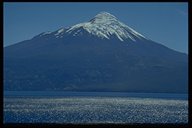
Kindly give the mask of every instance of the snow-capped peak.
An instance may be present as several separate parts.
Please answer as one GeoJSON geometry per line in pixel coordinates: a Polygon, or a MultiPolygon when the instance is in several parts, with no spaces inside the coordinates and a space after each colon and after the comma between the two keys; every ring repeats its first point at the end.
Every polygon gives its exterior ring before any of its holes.
{"type": "Polygon", "coordinates": [[[98,14],[94,17],[94,18],[87,22],[77,24],[73,26],[66,28],[62,28],[54,32],[45,32],[40,34],[34,37],[38,37],[45,36],[53,34],[56,38],[64,38],[65,34],[68,35],[77,36],[81,36],[84,34],[81,32],[85,31],[92,35],[93,35],[102,39],[111,39],[111,37],[115,37],[121,41],[130,40],[135,41],[139,39],[146,39],[144,36],[134,30],[118,20],[116,17],[111,14],[107,12],[102,12],[98,14]]]}
{"type": "Polygon", "coordinates": [[[91,20],[89,21],[91,22],[98,21],[102,20],[100,21],[113,20],[117,20],[117,18],[109,13],[107,12],[102,12],[98,14],[91,20]]]}
{"type": "Polygon", "coordinates": [[[78,24],[75,25],[66,30],[67,33],[70,33],[76,36],[76,35],[80,35],[80,31],[77,30],[81,28],[82,28],[91,34],[103,39],[110,39],[111,36],[114,35],[121,41],[123,41],[129,39],[133,41],[135,41],[138,39],[140,39],[145,38],[145,37],[129,27],[121,22],[114,16],[109,13],[105,12],[102,12],[98,14],[92,19],[88,22],[86,22],[78,24]]]}

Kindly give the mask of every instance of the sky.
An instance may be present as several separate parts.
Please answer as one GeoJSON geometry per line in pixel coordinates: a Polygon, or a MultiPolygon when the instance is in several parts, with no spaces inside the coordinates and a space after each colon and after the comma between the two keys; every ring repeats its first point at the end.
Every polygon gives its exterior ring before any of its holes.
{"type": "Polygon", "coordinates": [[[145,3],[139,2],[136,3],[132,2],[122,2],[118,3],[108,2],[94,2],[89,3],[87,2],[79,2],[74,3],[66,2],[50,2],[43,3],[39,2],[35,3],[25,2],[27,3],[21,2],[4,2],[3,9],[3,28],[4,34],[3,45],[4,47],[26,40],[30,39],[39,34],[43,32],[50,31],[55,31],[63,27],[69,27],[76,24],[83,22],[89,21],[91,19],[97,14],[104,11],[110,13],[118,18],[119,20],[146,37],[156,42],[164,45],[170,48],[181,52],[188,53],[188,3],[182,2],[168,2],[164,3],[152,2],[154,3],[146,2],[145,3]]]}

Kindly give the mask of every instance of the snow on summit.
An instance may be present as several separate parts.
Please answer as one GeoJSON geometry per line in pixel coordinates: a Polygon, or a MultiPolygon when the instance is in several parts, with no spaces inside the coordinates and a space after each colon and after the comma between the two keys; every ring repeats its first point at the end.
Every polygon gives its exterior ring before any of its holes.
{"type": "MultiPolygon", "coordinates": [[[[78,24],[73,26],[69,28],[66,32],[71,33],[76,32],[77,29],[82,28],[86,30],[88,32],[92,34],[101,38],[111,39],[110,38],[110,36],[114,35],[121,41],[125,41],[123,40],[129,39],[133,41],[136,41],[137,38],[145,38],[145,37],[132,29],[126,25],[119,21],[118,20],[116,17],[111,14],[107,12],[102,12],[98,14],[92,19],[88,22],[78,24]]],[[[76,35],[78,34],[77,32],[76,35]]]]}
{"type": "Polygon", "coordinates": [[[75,25],[65,29],[65,31],[64,32],[64,28],[58,30],[55,34],[56,38],[60,37],[61,38],[64,36],[62,35],[66,33],[68,34],[72,34],[73,36],[77,36],[82,35],[82,29],[93,35],[102,39],[110,39],[110,37],[114,36],[120,40],[120,41],[129,40],[136,41],[137,39],[141,39],[145,38],[144,36],[134,30],[118,20],[116,17],[111,14],[107,12],[102,12],[98,14],[94,17],[94,18],[87,22],[81,23],[75,25]]]}

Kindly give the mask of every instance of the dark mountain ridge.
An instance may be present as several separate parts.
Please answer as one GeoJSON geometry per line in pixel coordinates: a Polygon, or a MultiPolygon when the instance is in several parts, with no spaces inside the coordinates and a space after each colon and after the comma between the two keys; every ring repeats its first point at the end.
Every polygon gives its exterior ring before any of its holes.
{"type": "Polygon", "coordinates": [[[78,24],[68,28],[62,28],[54,32],[48,32],[42,33],[29,40],[24,41],[4,48],[4,89],[7,90],[29,90],[27,91],[39,90],[80,91],[112,91],[135,92],[163,92],[186,93],[188,89],[188,57],[186,54],[178,52],[155,42],[145,37],[121,22],[114,16],[108,13],[104,12],[97,15],[88,22],[78,24]]]}

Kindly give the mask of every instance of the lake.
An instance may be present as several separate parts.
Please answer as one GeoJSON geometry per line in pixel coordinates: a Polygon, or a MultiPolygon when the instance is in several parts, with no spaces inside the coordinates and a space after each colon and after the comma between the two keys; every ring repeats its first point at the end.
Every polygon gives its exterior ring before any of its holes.
{"type": "Polygon", "coordinates": [[[52,91],[44,92],[31,92],[18,92],[4,91],[4,123],[57,123],[61,124],[66,123],[78,124],[113,123],[117,124],[119,123],[123,124],[132,123],[172,123],[188,123],[188,94],[178,94],[156,93],[131,93],[109,92],[50,92],[52,91]]]}

